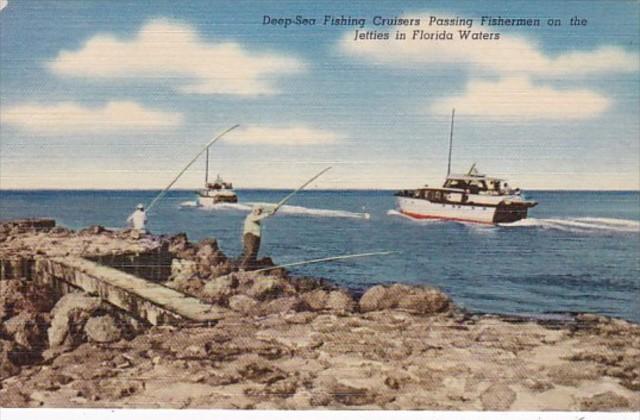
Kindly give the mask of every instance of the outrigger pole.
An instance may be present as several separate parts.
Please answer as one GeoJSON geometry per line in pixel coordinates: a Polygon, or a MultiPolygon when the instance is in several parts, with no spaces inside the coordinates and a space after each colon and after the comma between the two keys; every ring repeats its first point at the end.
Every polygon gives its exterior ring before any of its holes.
{"type": "Polygon", "coordinates": [[[156,196],[146,208],[147,212],[160,200],[177,181],[187,170],[203,153],[208,152],[209,147],[216,142],[226,134],[240,126],[237,124],[224,131],[212,139],[179,173],[171,182],[171,183],[156,196]]]}
{"type": "Polygon", "coordinates": [[[205,189],[208,183],[209,167],[209,149],[207,146],[206,153],[205,174],[205,189]]]}
{"type": "Polygon", "coordinates": [[[372,256],[377,256],[393,254],[398,252],[392,251],[383,251],[381,252],[374,252],[355,254],[346,255],[331,257],[308,260],[300,262],[291,263],[250,271],[254,273],[264,272],[276,269],[297,266],[302,265],[319,263],[340,260],[372,256]]]}
{"type": "Polygon", "coordinates": [[[451,169],[452,145],[453,137],[454,120],[455,112],[455,108],[452,109],[451,120],[450,136],[449,143],[448,164],[447,171],[447,177],[450,175],[451,169]]]}
{"type": "Polygon", "coordinates": [[[332,168],[329,166],[321,171],[303,184],[298,188],[284,198],[279,202],[276,205],[273,211],[273,213],[274,213],[280,209],[287,201],[297,193],[303,189],[326,172],[332,168]]]}

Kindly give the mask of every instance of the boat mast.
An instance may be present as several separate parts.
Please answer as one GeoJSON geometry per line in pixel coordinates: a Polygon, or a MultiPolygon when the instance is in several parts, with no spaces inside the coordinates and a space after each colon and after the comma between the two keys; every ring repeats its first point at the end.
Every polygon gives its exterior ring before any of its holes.
{"type": "Polygon", "coordinates": [[[447,171],[447,177],[450,175],[451,169],[452,144],[453,136],[454,120],[455,112],[455,108],[452,109],[451,120],[450,136],[449,143],[448,164],[447,171]]]}
{"type": "Polygon", "coordinates": [[[207,146],[206,153],[205,174],[205,189],[208,183],[209,167],[209,149],[207,146]]]}
{"type": "Polygon", "coordinates": [[[149,213],[150,209],[161,199],[178,180],[198,159],[206,151],[208,151],[209,147],[219,140],[227,133],[240,126],[239,125],[235,125],[230,128],[224,131],[214,138],[201,150],[197,154],[178,174],[170,183],[170,184],[157,195],[146,208],[146,212],[149,213]]]}

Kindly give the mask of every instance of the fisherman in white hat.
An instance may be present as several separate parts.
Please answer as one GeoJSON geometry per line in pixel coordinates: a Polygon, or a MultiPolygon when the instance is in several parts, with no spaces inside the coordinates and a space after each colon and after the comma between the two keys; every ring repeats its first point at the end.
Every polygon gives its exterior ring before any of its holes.
{"type": "Polygon", "coordinates": [[[274,205],[270,204],[263,204],[254,206],[251,212],[245,219],[243,231],[243,254],[241,258],[240,267],[241,270],[247,270],[255,267],[260,245],[262,228],[261,221],[275,214],[289,199],[331,168],[327,167],[303,184],[298,188],[274,205]]]}
{"type": "Polygon", "coordinates": [[[146,234],[146,229],[147,217],[144,209],[144,205],[141,203],[136,206],[136,210],[131,214],[127,220],[129,226],[141,234],[146,234]]]}
{"type": "Polygon", "coordinates": [[[240,269],[245,270],[250,269],[255,267],[260,245],[262,228],[261,221],[274,214],[277,209],[271,206],[254,206],[250,214],[245,219],[243,233],[243,253],[240,264],[240,269]]]}

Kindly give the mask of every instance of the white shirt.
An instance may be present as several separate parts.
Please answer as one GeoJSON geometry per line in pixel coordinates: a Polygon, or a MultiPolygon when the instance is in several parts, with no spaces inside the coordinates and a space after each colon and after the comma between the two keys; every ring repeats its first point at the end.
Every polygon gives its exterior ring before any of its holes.
{"type": "Polygon", "coordinates": [[[126,221],[135,229],[142,232],[146,231],[146,225],[147,219],[145,211],[138,209],[132,213],[126,221]]]}
{"type": "Polygon", "coordinates": [[[252,211],[246,218],[244,224],[243,234],[249,233],[259,237],[261,236],[261,221],[266,218],[272,215],[274,211],[265,209],[260,215],[256,214],[252,211]]]}

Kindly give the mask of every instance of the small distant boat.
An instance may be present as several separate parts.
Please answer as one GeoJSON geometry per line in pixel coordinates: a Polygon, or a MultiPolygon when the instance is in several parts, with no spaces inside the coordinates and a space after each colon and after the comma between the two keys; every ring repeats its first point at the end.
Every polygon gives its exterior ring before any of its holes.
{"type": "Polygon", "coordinates": [[[447,177],[442,187],[431,188],[427,186],[421,188],[400,191],[395,194],[399,211],[406,216],[417,219],[435,219],[488,224],[511,223],[526,218],[529,208],[536,206],[537,202],[525,199],[519,188],[511,188],[504,179],[489,177],[478,172],[475,163],[466,174],[450,174],[454,110],[452,116],[447,177]]]}
{"type": "Polygon", "coordinates": [[[206,156],[205,179],[204,188],[197,191],[197,201],[199,206],[208,207],[222,203],[237,203],[238,201],[237,194],[234,192],[232,183],[226,182],[218,175],[213,183],[209,183],[209,150],[207,147],[206,156]]]}

